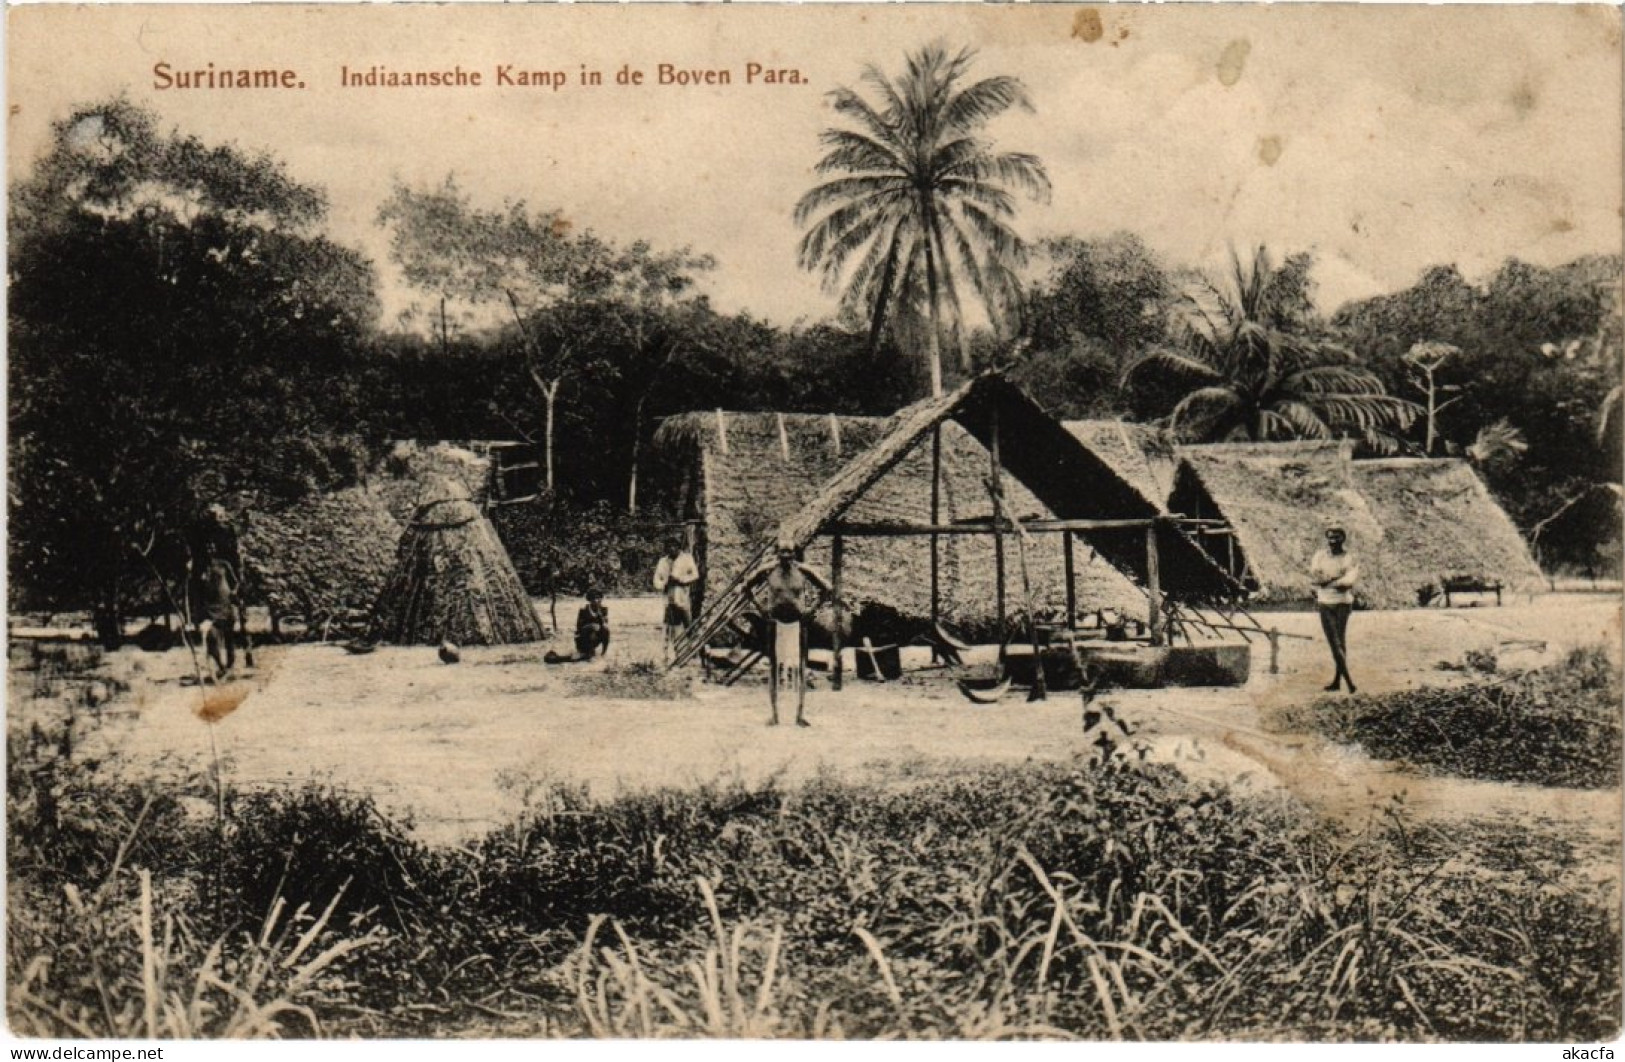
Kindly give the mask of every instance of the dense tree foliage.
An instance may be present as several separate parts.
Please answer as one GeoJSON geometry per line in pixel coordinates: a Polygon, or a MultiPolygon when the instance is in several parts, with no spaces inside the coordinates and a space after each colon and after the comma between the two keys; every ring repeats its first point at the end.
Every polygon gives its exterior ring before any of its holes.
{"type": "Polygon", "coordinates": [[[1450,387],[1451,406],[1441,412],[1437,428],[1444,452],[1473,455],[1482,433],[1500,423],[1517,432],[1526,447],[1515,459],[1483,462],[1482,470],[1518,525],[1534,539],[1545,563],[1587,569],[1618,569],[1621,444],[1618,418],[1608,415],[1610,394],[1621,380],[1620,295],[1621,260],[1616,256],[1593,256],[1553,269],[1511,259],[1480,285],[1468,282],[1453,266],[1429,269],[1412,288],[1344,306],[1332,321],[1395,391],[1419,397],[1406,356],[1417,343],[1440,342],[1455,349],[1434,371],[1440,385],[1450,387]]]}
{"type": "Polygon", "coordinates": [[[352,478],[367,465],[371,426],[350,368],[377,311],[370,263],[320,234],[326,204],[320,191],[292,180],[275,160],[160,129],[152,115],[120,99],[81,108],[55,124],[49,149],[13,191],[9,233],[10,551],[13,582],[58,601],[120,615],[132,590],[184,552],[186,529],[206,506],[231,499],[287,497],[352,478]]]}
{"type": "MultiPolygon", "coordinates": [[[[185,563],[188,525],[211,504],[266,505],[359,477],[384,439],[526,439],[551,452],[552,486],[539,519],[565,528],[648,499],[646,448],[662,416],[701,408],[887,415],[929,390],[930,370],[903,286],[886,296],[893,325],[877,329],[867,313],[787,327],[714,309],[702,294],[709,256],[572,232],[557,210],[476,204],[452,182],[426,189],[396,187],[380,208],[395,263],[422,300],[389,331],[378,327],[372,264],[323,235],[325,198],[267,157],[160,129],[154,116],[121,100],[81,107],[56,124],[50,146],[12,187],[9,266],[11,574],[14,600],[121,614],[185,563]]],[[[1410,289],[1317,313],[1310,256],[1241,261],[1223,286],[1159,258],[1135,234],[1047,240],[1021,294],[1020,330],[1011,341],[988,329],[959,330],[972,370],[997,365],[1059,415],[1177,423],[1199,437],[1360,436],[1414,453],[1431,451],[1473,459],[1550,567],[1595,568],[1617,565],[1622,441],[1619,257],[1591,257],[1554,269],[1512,261],[1479,282],[1446,265],[1427,270],[1410,289]],[[1434,416],[1413,418],[1407,400],[1426,406],[1431,377],[1434,416]]],[[[924,271],[930,247],[950,308],[956,257],[912,224],[882,211],[892,229],[918,239],[896,268],[924,271]]],[[[944,93],[980,93],[986,118],[1020,102],[1019,86],[1000,78],[967,86],[953,62],[931,75],[944,93]]],[[[982,145],[966,180],[1009,181],[982,145]]],[[[534,582],[573,588],[560,563],[538,558],[534,582]]],[[[848,93],[843,114],[861,120],[863,100],[848,93]]],[[[1039,170],[1013,185],[1038,187],[1039,170]]]]}
{"type": "Polygon", "coordinates": [[[1381,453],[1400,448],[1396,435],[1411,425],[1417,407],[1388,393],[1380,379],[1352,352],[1329,339],[1314,316],[1310,282],[1311,257],[1296,254],[1277,268],[1261,245],[1247,263],[1232,253],[1232,271],[1225,288],[1199,277],[1187,284],[1176,306],[1171,342],[1154,345],[1128,369],[1129,374],[1155,369],[1187,379],[1191,385],[1168,414],[1170,428],[1194,441],[1353,437],[1381,453]]]}

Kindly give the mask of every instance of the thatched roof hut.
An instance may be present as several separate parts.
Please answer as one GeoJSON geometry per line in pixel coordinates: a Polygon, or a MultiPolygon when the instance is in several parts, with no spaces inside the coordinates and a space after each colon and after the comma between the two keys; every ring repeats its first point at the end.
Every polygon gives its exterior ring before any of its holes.
{"type": "Polygon", "coordinates": [[[492,462],[488,450],[477,445],[443,441],[423,442],[412,440],[396,440],[374,470],[375,485],[398,522],[404,526],[410,523],[423,497],[426,485],[439,477],[456,483],[477,508],[484,509],[492,483],[492,462]]]}
{"type": "Polygon", "coordinates": [[[1542,587],[1545,579],[1515,525],[1466,461],[1412,458],[1352,462],[1353,481],[1385,531],[1382,565],[1391,570],[1394,581],[1411,589],[1413,605],[1417,589],[1457,576],[1497,581],[1514,590],[1535,591],[1542,587]]]}
{"type": "Polygon", "coordinates": [[[251,597],[266,602],[275,619],[296,616],[313,623],[321,618],[368,611],[392,570],[401,529],[379,493],[359,486],[333,492],[312,494],[282,509],[246,511],[239,523],[238,549],[251,597]]]}
{"type": "Polygon", "coordinates": [[[458,481],[442,476],[428,479],[411,522],[402,537],[393,572],[374,606],[371,634],[377,640],[401,644],[435,644],[447,640],[459,645],[491,645],[540,641],[545,631],[495,530],[458,481]]]}
{"type": "Polygon", "coordinates": [[[1183,446],[1169,509],[1186,516],[1226,521],[1229,533],[1210,531],[1200,537],[1205,549],[1244,581],[1260,604],[1302,603],[1314,598],[1307,568],[1330,523],[1341,524],[1362,564],[1357,599],[1368,608],[1401,608],[1419,605],[1419,591],[1449,576],[1464,575],[1497,580],[1513,588],[1535,587],[1541,575],[1515,527],[1469,466],[1456,459],[1353,460],[1351,444],[1343,441],[1183,446]]]}
{"type": "MultiPolygon", "coordinates": [[[[697,545],[706,588],[715,591],[731,582],[784,521],[817,496],[852,459],[873,447],[892,426],[890,418],[795,414],[710,412],[669,417],[657,432],[655,445],[666,506],[681,516],[698,521],[697,545]]],[[[871,602],[919,619],[929,615],[930,542],[927,538],[853,538],[845,544],[843,597],[856,609],[871,602]]],[[[993,545],[989,536],[948,535],[940,538],[942,616],[965,631],[990,630],[995,599],[993,545]]],[[[939,512],[943,524],[990,517],[991,505],[985,481],[990,466],[987,450],[963,428],[951,421],[943,426],[943,468],[939,512]]],[[[901,520],[925,524],[930,516],[931,455],[929,441],[901,459],[853,505],[846,518],[858,522],[901,520]]],[[[1144,595],[1125,577],[1085,547],[1076,554],[1079,606],[1142,610],[1144,595]]],[[[1065,602],[1064,571],[1059,536],[1039,536],[1028,558],[1036,595],[1048,608],[1065,602]]],[[[1020,516],[1045,517],[1053,514],[1027,490],[1007,477],[1006,488],[1012,509],[1020,516]]],[[[808,546],[808,564],[829,571],[829,541],[819,538],[808,546]]],[[[1009,548],[1011,592],[1019,588],[1014,547],[1009,548]]]]}
{"type": "Polygon", "coordinates": [[[1169,508],[1189,518],[1225,520],[1232,534],[1202,534],[1202,545],[1253,592],[1253,601],[1264,604],[1302,602],[1314,596],[1307,570],[1311,559],[1323,543],[1325,526],[1334,522],[1343,526],[1362,559],[1361,598],[1388,606],[1398,600],[1399,587],[1386,585],[1382,576],[1364,560],[1379,550],[1384,533],[1363,497],[1356,491],[1349,469],[1351,455],[1345,443],[1296,443],[1288,444],[1226,444],[1183,448],[1169,508]]]}

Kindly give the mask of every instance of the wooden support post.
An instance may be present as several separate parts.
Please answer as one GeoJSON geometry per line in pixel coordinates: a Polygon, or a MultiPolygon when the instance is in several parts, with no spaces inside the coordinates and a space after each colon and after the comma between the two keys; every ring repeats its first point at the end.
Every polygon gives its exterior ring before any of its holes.
{"type": "Polygon", "coordinates": [[[1162,618],[1162,599],[1160,583],[1159,556],[1156,534],[1156,526],[1152,525],[1146,529],[1150,644],[1155,647],[1164,644],[1162,618]]]}
{"type": "MultiPolygon", "coordinates": [[[[940,624],[940,539],[938,534],[932,532],[930,539],[930,616],[934,638],[940,624]]],[[[934,526],[940,524],[941,436],[941,424],[933,428],[932,445],[932,469],[930,523],[934,526]]],[[[939,662],[940,657],[934,640],[931,653],[933,663],[939,662]]]]}
{"type": "Polygon", "coordinates": [[[1001,446],[999,416],[996,404],[991,410],[990,485],[996,499],[994,517],[995,528],[994,533],[996,592],[996,619],[999,641],[998,661],[1002,672],[1007,656],[1007,630],[1004,545],[1002,505],[1001,446]]]}
{"type": "Polygon", "coordinates": [[[835,691],[841,691],[843,683],[843,666],[841,629],[843,616],[842,592],[844,548],[844,538],[838,534],[833,537],[831,552],[832,628],[831,688],[835,691]]]}
{"type": "Polygon", "coordinates": [[[1280,630],[1276,627],[1272,627],[1267,633],[1270,646],[1270,666],[1269,670],[1271,674],[1279,674],[1279,668],[1280,630]]]}
{"type": "Polygon", "coordinates": [[[1075,576],[1074,537],[1072,531],[1064,531],[1063,541],[1066,593],[1066,626],[1069,631],[1076,630],[1076,618],[1077,606],[1075,576]]]}

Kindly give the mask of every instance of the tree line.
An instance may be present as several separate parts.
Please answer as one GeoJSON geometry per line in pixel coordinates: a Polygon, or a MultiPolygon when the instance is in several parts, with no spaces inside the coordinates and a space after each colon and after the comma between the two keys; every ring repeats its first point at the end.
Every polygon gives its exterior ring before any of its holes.
{"type": "Polygon", "coordinates": [[[120,98],[81,106],[55,124],[49,145],[11,192],[9,265],[11,604],[124,612],[186,558],[188,529],[211,504],[270,505],[362,479],[390,438],[530,440],[543,458],[544,506],[647,506],[648,443],[661,416],[705,408],[887,414],[972,373],[999,366],[1060,416],[1157,421],[1183,439],[1351,437],[1368,453],[1457,454],[1475,462],[1550,566],[1595,567],[1617,557],[1620,432],[1619,257],[1592,257],[1553,269],[1512,260],[1476,283],[1443,264],[1403,291],[1319,312],[1311,254],[1236,253],[1226,275],[1214,278],[1165,260],[1132,233],[1023,242],[1013,228],[1018,201],[1047,195],[1049,179],[1037,157],[995,150],[986,126],[1008,110],[1032,105],[1015,79],[970,77],[972,54],[931,47],[911,56],[897,77],[868,69],[858,90],[839,89],[814,184],[798,206],[802,266],[822,273],[841,301],[830,320],[788,326],[712,307],[704,292],[711,254],[573,230],[559,208],[477,201],[454,181],[387,189],[376,213],[395,269],[416,297],[398,320],[381,320],[377,265],[326,234],[326,195],[270,157],[163,129],[155,115],[120,98]]]}

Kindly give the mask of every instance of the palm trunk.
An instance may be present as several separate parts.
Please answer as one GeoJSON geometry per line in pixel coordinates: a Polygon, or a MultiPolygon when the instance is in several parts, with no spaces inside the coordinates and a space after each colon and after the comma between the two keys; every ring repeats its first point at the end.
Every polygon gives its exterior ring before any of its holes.
{"type": "Polygon", "coordinates": [[[927,353],[930,375],[931,397],[939,397],[943,392],[943,385],[940,358],[940,297],[936,258],[931,233],[934,224],[935,212],[928,196],[921,195],[922,216],[925,220],[925,242],[928,296],[929,326],[927,340],[927,353]]]}

